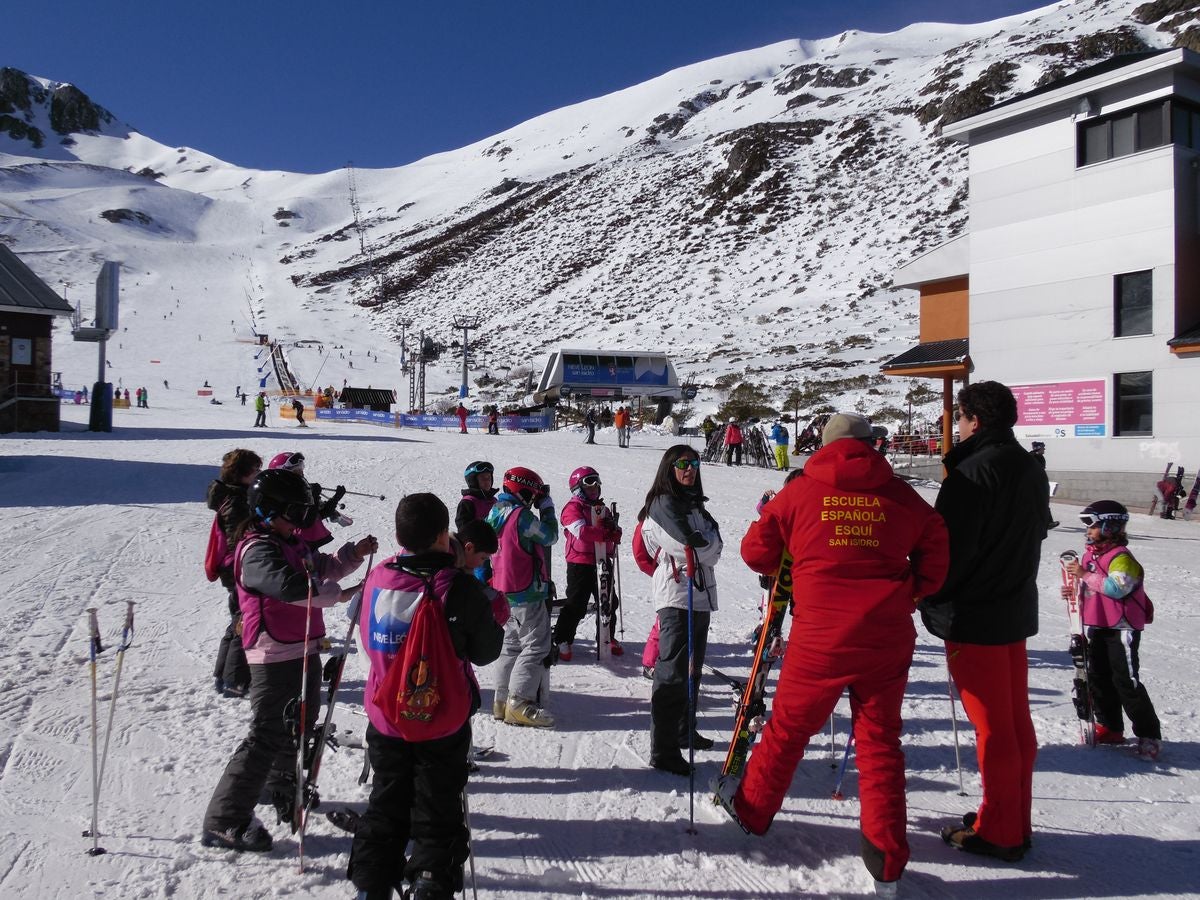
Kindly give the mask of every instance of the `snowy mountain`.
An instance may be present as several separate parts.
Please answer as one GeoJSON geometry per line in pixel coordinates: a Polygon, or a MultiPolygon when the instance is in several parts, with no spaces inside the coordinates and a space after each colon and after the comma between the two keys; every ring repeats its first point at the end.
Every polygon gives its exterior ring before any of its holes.
{"type": "MultiPolygon", "coordinates": [[[[738,381],[845,396],[886,417],[908,385],[881,379],[877,364],[916,340],[916,309],[910,295],[889,289],[892,269],[965,227],[965,151],[939,137],[940,126],[1114,54],[1161,46],[1197,44],[1197,2],[1079,0],[977,25],[917,24],[887,35],[852,31],[820,40],[793,40],[688,66],[612,94],[545,114],[478,143],[394,169],[355,172],[366,243],[383,282],[379,290],[352,225],[345,172],[309,175],[243,169],[189,148],[167,148],[117,120],[76,88],[0,69],[0,234],[51,283],[88,284],[101,257],[124,260],[127,309],[167,315],[169,328],[130,332],[129,378],[146,381],[141,350],[156,352],[188,323],[200,335],[227,316],[238,333],[248,317],[273,336],[322,339],[349,347],[395,349],[401,318],[449,344],[452,315],[477,312],[484,320],[475,356],[479,369],[539,365],[558,344],[670,348],[681,370],[710,386],[702,401],[738,381]]],[[[205,366],[243,373],[245,350],[206,347],[205,366]]],[[[89,357],[65,352],[67,380],[83,380],[89,357]]],[[[320,373],[322,382],[352,375],[340,356],[320,373]]],[[[401,386],[400,374],[390,367],[375,382],[401,386]]],[[[436,382],[456,382],[452,360],[436,382]]]]}

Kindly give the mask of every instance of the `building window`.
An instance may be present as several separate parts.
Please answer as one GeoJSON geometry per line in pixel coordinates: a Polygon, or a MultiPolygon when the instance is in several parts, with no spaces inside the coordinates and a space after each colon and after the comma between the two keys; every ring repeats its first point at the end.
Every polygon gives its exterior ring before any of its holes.
{"type": "Polygon", "coordinates": [[[1152,271],[1143,271],[1116,275],[1114,281],[1114,336],[1119,337],[1152,334],[1152,271]]]}
{"type": "Polygon", "coordinates": [[[1148,436],[1153,434],[1152,419],[1152,372],[1119,373],[1114,376],[1114,410],[1115,426],[1114,433],[1119,436],[1148,436]]]}
{"type": "Polygon", "coordinates": [[[1088,120],[1080,124],[1078,131],[1077,150],[1077,166],[1084,166],[1150,149],[1168,144],[1170,105],[1168,101],[1163,100],[1111,115],[1088,120]]]}

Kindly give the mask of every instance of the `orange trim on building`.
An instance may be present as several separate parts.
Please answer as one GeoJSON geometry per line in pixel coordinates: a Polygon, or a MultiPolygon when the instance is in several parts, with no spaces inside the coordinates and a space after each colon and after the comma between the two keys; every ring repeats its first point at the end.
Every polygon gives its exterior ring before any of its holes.
{"type": "Polygon", "coordinates": [[[969,286],[967,276],[921,285],[919,313],[920,317],[919,338],[921,344],[969,337],[969,286]]]}

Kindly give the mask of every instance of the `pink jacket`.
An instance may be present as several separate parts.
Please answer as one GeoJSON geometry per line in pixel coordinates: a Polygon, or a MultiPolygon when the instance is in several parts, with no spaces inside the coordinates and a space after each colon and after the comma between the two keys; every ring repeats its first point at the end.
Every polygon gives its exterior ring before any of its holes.
{"type": "Polygon", "coordinates": [[[560,524],[565,533],[566,562],[596,565],[595,544],[606,540],[609,555],[614,554],[617,542],[607,539],[611,536],[612,518],[611,511],[601,500],[588,501],[577,495],[573,495],[562,509],[560,524]],[[593,509],[597,523],[593,525],[593,509]]]}

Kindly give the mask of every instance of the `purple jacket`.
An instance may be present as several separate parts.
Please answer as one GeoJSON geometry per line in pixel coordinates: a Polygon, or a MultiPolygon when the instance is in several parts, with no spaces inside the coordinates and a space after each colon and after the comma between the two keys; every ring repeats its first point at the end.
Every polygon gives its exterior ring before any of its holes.
{"type": "Polygon", "coordinates": [[[1143,587],[1143,569],[1125,546],[1119,545],[1097,554],[1095,547],[1087,547],[1080,563],[1086,571],[1081,580],[1082,615],[1084,624],[1088,626],[1141,631],[1152,617],[1153,607],[1143,587]]]}

